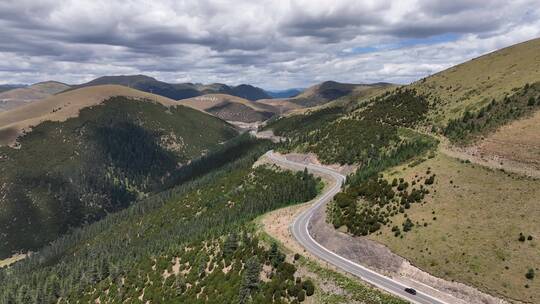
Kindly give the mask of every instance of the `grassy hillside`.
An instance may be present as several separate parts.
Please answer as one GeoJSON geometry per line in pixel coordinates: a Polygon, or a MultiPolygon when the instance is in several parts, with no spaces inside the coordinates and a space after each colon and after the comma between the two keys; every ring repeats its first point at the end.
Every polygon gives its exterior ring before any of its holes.
{"type": "Polygon", "coordinates": [[[266,105],[270,106],[276,109],[278,109],[277,110],[279,114],[283,114],[285,115],[295,110],[300,109],[304,109],[299,105],[292,102],[288,99],[287,98],[285,99],[267,99],[257,100],[257,104],[266,105]]]}
{"type": "Polygon", "coordinates": [[[214,106],[208,109],[207,108],[207,112],[212,114],[222,119],[229,121],[237,121],[251,123],[251,122],[264,121],[268,119],[274,115],[274,113],[270,112],[257,111],[250,107],[242,104],[236,103],[227,103],[214,106]]]}
{"type": "MultiPolygon", "coordinates": [[[[405,146],[362,163],[358,171],[348,179],[347,187],[328,208],[329,220],[336,227],[355,235],[365,235],[390,247],[392,251],[408,259],[414,264],[438,276],[472,285],[489,293],[517,301],[536,303],[540,299],[534,276],[538,271],[537,247],[536,243],[538,211],[536,204],[538,180],[508,174],[503,170],[495,170],[451,158],[440,152],[421,153],[435,145],[425,145],[422,149],[405,146]]],[[[412,130],[437,133],[447,138],[450,146],[458,145],[474,157],[484,157],[501,165],[509,160],[515,161],[531,168],[538,163],[537,145],[539,98],[540,40],[533,40],[479,58],[452,68],[405,87],[394,90],[372,99],[343,116],[335,117],[333,122],[319,124],[337,127],[339,123],[354,118],[372,117],[373,121],[356,132],[356,138],[367,138],[365,146],[385,148],[389,143],[380,140],[386,136],[376,126],[381,123],[386,124],[385,132],[394,128],[414,134],[412,130]],[[374,137],[365,137],[361,130],[372,130],[374,137]]],[[[361,145],[346,146],[358,139],[336,140],[341,134],[332,134],[332,127],[320,139],[320,144],[304,134],[300,144],[293,142],[292,149],[305,149],[305,144],[338,147],[344,145],[348,152],[361,145]]],[[[276,121],[276,131],[285,130],[284,135],[295,134],[287,129],[296,119],[290,117],[289,124],[276,121]]],[[[317,134],[325,127],[319,127],[307,134],[317,134]]],[[[314,120],[317,114],[311,114],[302,121],[314,120]]],[[[429,136],[420,136],[429,142],[429,136]]],[[[332,155],[339,149],[333,148],[332,155]]]]}
{"type": "Polygon", "coordinates": [[[503,99],[505,94],[510,94],[514,88],[521,88],[527,83],[533,83],[540,80],[540,39],[535,39],[502,49],[461,64],[416,82],[410,86],[424,94],[430,94],[435,101],[435,107],[429,116],[433,123],[443,126],[451,119],[461,118],[466,111],[476,112],[482,107],[487,105],[494,99],[498,101],[503,99]]]}
{"type": "Polygon", "coordinates": [[[482,137],[494,132],[502,126],[518,119],[525,117],[530,117],[534,113],[540,109],[540,81],[532,84],[526,84],[522,87],[513,89],[512,94],[508,94],[501,100],[494,99],[489,103],[482,107],[476,112],[472,112],[466,111],[462,118],[451,120],[443,132],[453,143],[464,144],[473,142],[482,137]]]}
{"type": "Polygon", "coordinates": [[[410,185],[406,191],[411,195],[411,188],[421,185],[429,192],[420,201],[391,216],[386,224],[382,226],[380,233],[371,234],[370,238],[386,244],[396,253],[407,258],[420,267],[438,276],[466,283],[492,293],[522,302],[537,303],[540,299],[540,286],[535,278],[527,279],[526,274],[531,269],[537,273],[540,266],[540,257],[538,253],[538,240],[540,236],[540,209],[538,205],[540,194],[540,181],[507,174],[500,171],[488,169],[440,154],[416,166],[406,166],[393,168],[384,173],[384,179],[390,184],[393,179],[402,179],[410,185]],[[431,185],[424,182],[431,176],[435,176],[431,185]],[[412,185],[417,180],[416,186],[412,185]]]}
{"type": "Polygon", "coordinates": [[[309,174],[281,172],[268,167],[251,168],[254,161],[269,148],[267,144],[259,142],[243,153],[239,159],[198,179],[142,200],[125,210],[109,216],[104,220],[75,231],[7,270],[0,270],[0,277],[5,284],[0,285],[0,303],[24,303],[28,300],[43,303],[89,302],[99,299],[103,303],[133,302],[137,301],[157,303],[243,303],[252,298],[254,302],[267,303],[272,300],[283,303],[308,297],[313,293],[313,284],[303,281],[293,264],[284,260],[285,256],[276,246],[264,247],[246,224],[260,214],[279,207],[308,200],[316,195],[317,181],[309,174]]]}
{"type": "Polygon", "coordinates": [[[500,128],[479,141],[474,147],[475,154],[482,160],[496,164],[497,162],[503,168],[513,168],[517,172],[522,172],[526,175],[533,176],[539,176],[540,168],[540,134],[538,126],[540,126],[540,111],[536,111],[532,116],[519,120],[515,121],[500,128]]]}
{"type": "Polygon", "coordinates": [[[97,220],[109,213],[125,208],[136,199],[162,189],[168,185],[182,166],[236,135],[231,126],[218,119],[186,107],[167,107],[151,101],[133,100],[123,97],[114,97],[96,106],[82,109],[79,114],[64,121],[44,122],[34,127],[32,131],[19,138],[20,147],[16,149],[8,147],[0,147],[0,183],[3,193],[0,203],[0,256],[5,257],[18,250],[34,250],[79,225],[97,220]]]}

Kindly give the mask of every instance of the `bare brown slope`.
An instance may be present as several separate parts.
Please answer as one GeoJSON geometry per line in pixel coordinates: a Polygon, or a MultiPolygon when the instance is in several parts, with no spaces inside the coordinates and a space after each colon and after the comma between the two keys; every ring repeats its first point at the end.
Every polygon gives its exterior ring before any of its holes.
{"type": "Polygon", "coordinates": [[[52,95],[63,91],[71,87],[65,84],[53,81],[44,82],[35,84],[28,87],[14,89],[0,93],[0,112],[12,109],[30,103],[46,98],[52,95]]]}
{"type": "Polygon", "coordinates": [[[248,122],[262,121],[267,119],[274,114],[279,112],[279,110],[272,106],[267,104],[251,101],[240,97],[224,94],[206,94],[208,95],[199,96],[187,99],[183,99],[178,101],[179,104],[183,105],[207,112],[225,120],[233,121],[248,122]]]}
{"type": "Polygon", "coordinates": [[[265,121],[275,114],[271,112],[257,111],[250,107],[240,103],[233,103],[225,102],[210,108],[205,111],[217,117],[227,121],[234,122],[253,123],[258,122],[265,121]]]}
{"type": "Polygon", "coordinates": [[[137,99],[147,99],[169,106],[178,104],[173,100],[160,96],[117,85],[104,85],[98,86],[86,87],[51,96],[47,98],[12,110],[0,113],[0,144],[13,143],[17,136],[22,132],[44,121],[64,121],[71,117],[76,117],[81,109],[99,104],[110,97],[117,96],[122,96],[131,97],[137,99]]]}
{"type": "Polygon", "coordinates": [[[303,107],[290,101],[290,99],[261,99],[263,100],[258,100],[257,103],[271,106],[277,109],[279,114],[284,114],[289,112],[293,110],[300,109],[303,107]]]}

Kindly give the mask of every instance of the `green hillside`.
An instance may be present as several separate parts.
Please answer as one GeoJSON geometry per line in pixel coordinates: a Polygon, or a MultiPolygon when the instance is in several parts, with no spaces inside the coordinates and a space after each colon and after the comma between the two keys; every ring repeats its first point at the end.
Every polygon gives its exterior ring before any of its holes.
{"type": "Polygon", "coordinates": [[[430,106],[426,97],[418,94],[413,90],[399,88],[391,92],[366,100],[361,98],[351,105],[338,105],[312,111],[302,114],[285,117],[269,122],[264,129],[272,129],[276,135],[288,138],[280,148],[284,151],[290,151],[315,152],[323,163],[355,164],[366,164],[387,154],[410,145],[418,144],[418,136],[405,128],[413,128],[425,122],[425,118],[430,106]]]}
{"type": "Polygon", "coordinates": [[[277,247],[262,247],[257,238],[246,224],[260,214],[287,205],[309,200],[317,194],[318,183],[312,176],[302,172],[296,173],[277,171],[269,167],[252,168],[253,162],[269,148],[268,143],[256,142],[235,161],[200,178],[142,200],[125,210],[111,215],[99,222],[74,231],[9,269],[0,272],[0,279],[7,284],[0,285],[0,303],[25,303],[25,298],[39,303],[66,302],[93,302],[99,298],[102,303],[131,302],[138,298],[155,303],[242,303],[250,297],[257,303],[267,303],[273,299],[284,301],[304,298],[313,294],[313,284],[296,277],[296,266],[284,260],[285,256],[277,247]],[[269,277],[259,281],[259,274],[264,267],[269,277]]]}
{"type": "Polygon", "coordinates": [[[184,164],[210,150],[218,148],[219,144],[235,136],[236,132],[230,125],[218,119],[186,107],[168,107],[148,101],[132,100],[121,97],[114,97],[100,105],[81,110],[80,115],[62,122],[43,122],[19,139],[20,148],[0,147],[0,182],[3,194],[0,198],[0,257],[6,257],[17,251],[35,250],[74,227],[100,219],[109,213],[121,210],[137,199],[168,187],[184,164]]]}

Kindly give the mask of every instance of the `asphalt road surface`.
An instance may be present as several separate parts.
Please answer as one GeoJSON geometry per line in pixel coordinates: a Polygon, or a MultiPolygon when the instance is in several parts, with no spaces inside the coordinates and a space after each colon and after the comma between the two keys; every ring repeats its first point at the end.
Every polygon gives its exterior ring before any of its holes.
{"type": "Polygon", "coordinates": [[[273,153],[273,150],[266,153],[268,158],[277,163],[292,169],[301,170],[307,167],[308,171],[321,173],[331,177],[337,182],[325,193],[316,200],[311,207],[303,212],[295,219],[290,228],[293,235],[300,244],[309,252],[313,255],[338,267],[343,270],[352,274],[373,285],[401,298],[417,304],[447,304],[447,303],[419,291],[414,295],[405,292],[405,286],[389,277],[380,274],[354,262],[342,257],[327,249],[312,238],[309,232],[308,227],[310,220],[315,212],[333,198],[333,196],[339,192],[345,180],[345,176],[336,171],[321,166],[294,162],[273,153]]]}

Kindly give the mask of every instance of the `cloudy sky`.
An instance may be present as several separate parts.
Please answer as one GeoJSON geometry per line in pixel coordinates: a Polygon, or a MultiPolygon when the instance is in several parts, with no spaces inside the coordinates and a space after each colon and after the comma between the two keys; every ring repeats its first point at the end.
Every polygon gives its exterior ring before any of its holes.
{"type": "Polygon", "coordinates": [[[47,80],[57,80],[69,83],[81,83],[103,75],[146,74],[167,82],[221,82],[230,84],[249,83],[269,89],[303,87],[329,79],[345,82],[385,82],[407,83],[493,50],[540,36],[540,7],[537,0],[313,0],[245,0],[229,1],[189,0],[0,0],[0,83],[30,83],[47,80]]]}

